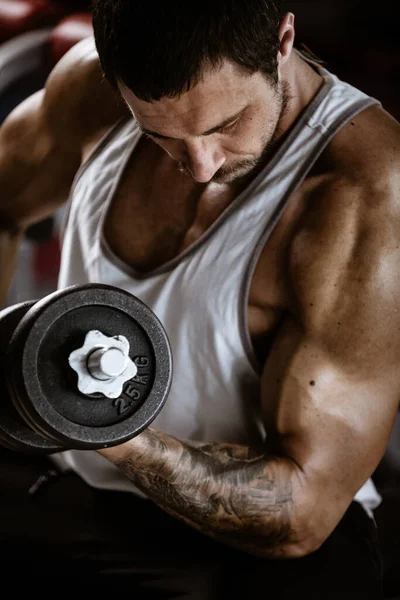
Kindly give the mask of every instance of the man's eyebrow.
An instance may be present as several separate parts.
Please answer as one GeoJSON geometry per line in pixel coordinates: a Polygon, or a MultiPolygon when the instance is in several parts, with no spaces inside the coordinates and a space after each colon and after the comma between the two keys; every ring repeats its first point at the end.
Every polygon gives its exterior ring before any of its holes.
{"type": "MultiPolygon", "coordinates": [[[[223,122],[216,126],[198,135],[199,136],[207,136],[217,132],[232,123],[240,117],[247,107],[242,109],[237,113],[227,118],[223,122]]],[[[141,127],[142,132],[152,137],[161,139],[174,140],[179,139],[174,137],[165,136],[156,132],[143,128],[139,123],[140,129],[141,127]]]]}

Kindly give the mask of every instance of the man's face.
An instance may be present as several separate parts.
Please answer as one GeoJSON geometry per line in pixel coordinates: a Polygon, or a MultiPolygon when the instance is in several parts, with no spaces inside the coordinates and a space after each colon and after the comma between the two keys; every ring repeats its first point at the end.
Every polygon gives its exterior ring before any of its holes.
{"type": "Polygon", "coordinates": [[[232,63],[225,61],[221,68],[205,71],[202,80],[189,91],[175,98],[166,98],[153,102],[146,102],[137,98],[128,88],[120,83],[120,91],[143,131],[178,163],[178,167],[198,182],[232,183],[248,177],[259,165],[279,134],[279,128],[288,100],[287,88],[281,84],[274,85],[259,72],[252,75],[245,74],[232,63]]]}

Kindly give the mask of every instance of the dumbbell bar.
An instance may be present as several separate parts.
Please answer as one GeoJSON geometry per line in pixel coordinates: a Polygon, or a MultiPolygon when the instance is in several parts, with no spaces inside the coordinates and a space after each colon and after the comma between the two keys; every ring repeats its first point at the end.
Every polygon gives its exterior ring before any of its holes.
{"type": "Polygon", "coordinates": [[[168,396],[172,377],[172,356],[168,337],[162,325],[151,309],[130,293],[115,287],[101,284],[85,284],[59,290],[37,301],[24,302],[7,308],[0,313],[0,444],[12,450],[23,452],[52,454],[67,449],[99,449],[120,444],[133,438],[150,425],[162,408],[168,396]]]}

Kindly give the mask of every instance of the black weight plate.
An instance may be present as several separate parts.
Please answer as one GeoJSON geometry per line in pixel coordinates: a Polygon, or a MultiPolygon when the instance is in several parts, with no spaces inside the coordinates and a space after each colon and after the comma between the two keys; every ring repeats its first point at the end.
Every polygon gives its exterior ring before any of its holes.
{"type": "Polygon", "coordinates": [[[53,293],[38,301],[16,328],[8,347],[7,360],[9,365],[8,378],[14,392],[14,402],[19,412],[34,429],[48,437],[70,448],[85,449],[97,449],[119,444],[130,439],[145,429],[159,413],[168,396],[172,375],[172,357],[169,342],[163,326],[151,310],[135,296],[121,289],[101,284],[76,285],[53,293]],[[82,394],[77,387],[77,376],[68,363],[70,353],[83,345],[87,333],[92,330],[99,330],[106,336],[124,335],[130,343],[130,357],[138,366],[138,375],[125,384],[121,396],[116,399],[110,399],[100,394],[89,396],[82,394]]]}
{"type": "Polygon", "coordinates": [[[60,451],[61,448],[28,427],[14,406],[7,385],[5,371],[5,357],[9,342],[17,326],[21,319],[35,303],[37,301],[27,301],[3,309],[0,313],[0,425],[0,443],[5,447],[11,450],[24,453],[35,454],[51,454],[60,451]]]}

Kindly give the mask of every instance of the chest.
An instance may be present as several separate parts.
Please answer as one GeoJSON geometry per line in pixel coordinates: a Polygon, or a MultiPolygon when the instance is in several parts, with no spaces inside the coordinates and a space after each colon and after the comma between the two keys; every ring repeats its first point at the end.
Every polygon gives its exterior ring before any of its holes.
{"type": "Polygon", "coordinates": [[[127,162],[105,215],[104,224],[104,235],[110,247],[117,256],[140,273],[148,273],[170,261],[183,253],[204,235],[218,219],[234,199],[237,192],[232,187],[208,186],[193,181],[191,177],[179,171],[177,163],[152,142],[141,140],[127,162]]]}
{"type": "MultiPolygon", "coordinates": [[[[218,243],[219,237],[218,229],[211,231],[218,221],[224,220],[241,189],[215,187],[210,190],[200,185],[194,185],[192,180],[178,171],[153,144],[150,149],[145,145],[139,145],[128,161],[105,213],[103,233],[108,245],[117,257],[136,271],[144,275],[183,255],[188,249],[211,233],[218,243]]],[[[251,275],[247,304],[247,320],[250,337],[257,356],[261,357],[265,352],[274,333],[290,303],[290,287],[287,280],[287,255],[294,229],[303,210],[305,195],[302,188],[288,201],[284,212],[263,246],[251,275]]],[[[240,250],[243,240],[232,231],[232,236],[236,235],[235,244],[240,250]]],[[[242,252],[250,252],[248,246],[242,252]]],[[[256,244],[256,233],[252,249],[256,244]]]]}

